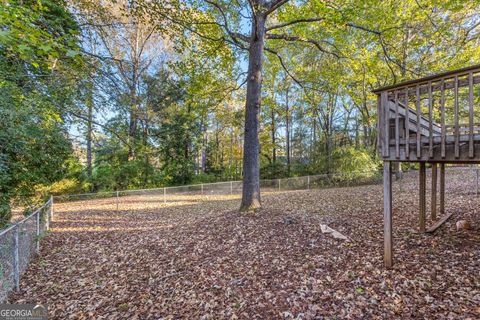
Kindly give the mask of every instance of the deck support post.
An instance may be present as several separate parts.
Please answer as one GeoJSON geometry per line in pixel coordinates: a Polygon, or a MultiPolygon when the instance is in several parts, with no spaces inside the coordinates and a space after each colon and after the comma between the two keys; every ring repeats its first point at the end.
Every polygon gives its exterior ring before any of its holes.
{"type": "Polygon", "coordinates": [[[431,184],[432,182],[431,189],[431,220],[434,221],[437,219],[436,210],[437,212],[437,163],[432,163],[432,169],[431,184]]]}
{"type": "Polygon", "coordinates": [[[419,183],[419,232],[424,233],[426,229],[426,166],[425,162],[420,162],[419,183]]]}
{"type": "Polygon", "coordinates": [[[383,171],[384,185],[384,263],[386,268],[391,268],[393,265],[393,253],[392,220],[392,162],[388,161],[384,161],[383,171]]]}
{"type": "Polygon", "coordinates": [[[440,193],[440,214],[442,217],[445,213],[445,165],[446,164],[442,163],[440,165],[440,193]]]}

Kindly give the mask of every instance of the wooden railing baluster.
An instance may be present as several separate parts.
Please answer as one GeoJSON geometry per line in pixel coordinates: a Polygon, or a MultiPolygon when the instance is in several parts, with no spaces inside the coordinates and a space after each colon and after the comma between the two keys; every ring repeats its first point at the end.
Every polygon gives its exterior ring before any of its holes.
{"type": "Polygon", "coordinates": [[[442,77],[441,82],[441,96],[440,100],[441,110],[441,157],[445,159],[446,153],[446,135],[445,114],[445,93],[444,80],[442,77]]]}
{"type": "Polygon", "coordinates": [[[416,86],[416,104],[417,122],[416,143],[416,155],[417,159],[421,158],[421,119],[420,98],[420,88],[418,84],[416,86]]]}
{"type": "Polygon", "coordinates": [[[389,133],[390,129],[389,122],[389,117],[390,113],[388,97],[388,92],[382,92],[381,97],[381,106],[383,114],[383,128],[384,132],[383,151],[384,149],[383,156],[385,157],[389,157],[389,133]]]}
{"type": "Polygon", "coordinates": [[[428,98],[429,118],[429,157],[433,159],[433,114],[432,116],[433,111],[433,107],[432,88],[432,84],[431,80],[428,84],[428,98]]]}
{"type": "Polygon", "coordinates": [[[395,146],[396,158],[398,159],[400,156],[400,147],[399,145],[400,141],[399,114],[399,106],[398,95],[398,91],[395,91],[394,95],[395,105],[395,146]]]}
{"type": "Polygon", "coordinates": [[[409,109],[408,105],[409,103],[408,92],[408,88],[406,88],[405,91],[405,98],[404,102],[406,111],[405,112],[405,138],[406,143],[405,146],[405,153],[406,159],[409,159],[409,153],[410,155],[409,146],[410,143],[409,138],[410,140],[409,127],[410,123],[409,116],[409,109]]]}
{"type": "Polygon", "coordinates": [[[469,158],[473,158],[474,156],[474,132],[473,134],[474,126],[474,114],[473,105],[474,101],[473,92],[473,72],[470,72],[468,76],[469,78],[469,158]]]}
{"type": "Polygon", "coordinates": [[[459,91],[458,86],[458,76],[456,75],[454,79],[454,114],[455,134],[455,143],[454,156],[455,158],[459,158],[459,120],[458,99],[458,95],[459,91]]]}

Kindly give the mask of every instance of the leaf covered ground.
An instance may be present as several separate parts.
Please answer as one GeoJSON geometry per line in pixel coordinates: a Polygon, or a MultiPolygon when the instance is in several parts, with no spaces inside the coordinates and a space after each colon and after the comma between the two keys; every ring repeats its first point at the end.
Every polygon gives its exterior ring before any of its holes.
{"type": "Polygon", "coordinates": [[[48,305],[51,319],[268,319],[409,319],[478,319],[480,314],[480,199],[475,195],[470,174],[447,174],[447,212],[454,211],[453,217],[433,234],[416,234],[418,202],[416,178],[412,175],[394,186],[394,223],[395,263],[393,270],[383,269],[383,199],[381,185],[266,193],[263,198],[264,209],[254,214],[239,214],[236,210],[239,205],[239,195],[216,196],[180,195],[164,204],[154,195],[122,198],[118,211],[111,199],[58,204],[52,231],[42,242],[41,256],[33,262],[21,280],[21,291],[10,296],[9,303],[41,302],[48,305]],[[350,242],[334,239],[320,230],[322,222],[351,238],[350,242]],[[456,231],[455,221],[466,218],[472,222],[473,230],[456,231]]]}

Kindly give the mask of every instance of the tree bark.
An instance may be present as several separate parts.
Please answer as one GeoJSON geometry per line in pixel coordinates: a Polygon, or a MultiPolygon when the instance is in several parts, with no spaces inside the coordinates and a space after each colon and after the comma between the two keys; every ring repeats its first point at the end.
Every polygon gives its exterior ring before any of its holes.
{"type": "Polygon", "coordinates": [[[261,104],[261,91],[263,58],[263,53],[265,38],[265,33],[266,17],[262,11],[258,10],[255,14],[255,20],[252,25],[251,38],[249,52],[248,80],[247,85],[246,108],[245,116],[243,170],[243,189],[242,196],[241,211],[252,211],[261,207],[260,187],[259,156],[259,139],[258,135],[259,123],[259,116],[261,104]]]}

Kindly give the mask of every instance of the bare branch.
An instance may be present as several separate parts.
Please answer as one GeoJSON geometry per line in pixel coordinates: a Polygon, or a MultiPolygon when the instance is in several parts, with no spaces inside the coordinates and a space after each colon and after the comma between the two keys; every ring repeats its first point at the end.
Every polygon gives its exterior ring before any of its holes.
{"type": "Polygon", "coordinates": [[[274,29],[282,28],[287,26],[299,23],[308,22],[312,22],[321,21],[325,19],[323,18],[301,18],[303,19],[298,19],[287,22],[281,24],[275,25],[272,26],[267,28],[266,31],[270,31],[274,29]]]}
{"type": "Polygon", "coordinates": [[[296,79],[296,77],[292,75],[284,63],[283,59],[279,53],[269,48],[265,47],[264,46],[264,50],[276,56],[280,63],[282,67],[289,77],[302,88],[305,89],[303,85],[300,81],[296,79]]]}
{"type": "Polygon", "coordinates": [[[279,8],[283,5],[287,3],[290,0],[273,0],[267,4],[267,11],[263,14],[266,16],[267,16],[279,8]]]}
{"type": "Polygon", "coordinates": [[[90,119],[88,117],[78,114],[74,112],[70,112],[70,114],[77,118],[78,118],[85,121],[89,121],[92,123],[101,127],[108,132],[109,132],[114,135],[123,143],[127,146],[130,146],[128,142],[116,132],[107,126],[105,126],[105,125],[90,119]]]}
{"type": "Polygon", "coordinates": [[[272,39],[283,40],[291,42],[300,42],[313,44],[319,51],[335,56],[337,58],[341,58],[341,56],[334,52],[329,51],[322,47],[319,41],[313,39],[305,38],[297,36],[292,36],[284,34],[271,34],[267,33],[266,36],[267,39],[272,39]]]}
{"type": "Polygon", "coordinates": [[[379,36],[381,35],[381,32],[376,30],[371,29],[363,26],[357,25],[353,23],[347,23],[346,26],[362,30],[367,32],[372,33],[379,36]]]}

